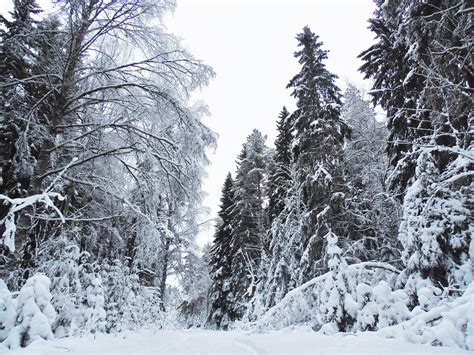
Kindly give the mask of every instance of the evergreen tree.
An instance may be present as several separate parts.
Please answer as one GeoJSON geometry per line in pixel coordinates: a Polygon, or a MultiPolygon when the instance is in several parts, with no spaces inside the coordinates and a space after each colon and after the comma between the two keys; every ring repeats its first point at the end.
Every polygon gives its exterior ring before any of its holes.
{"type": "Polygon", "coordinates": [[[328,266],[331,274],[326,278],[323,291],[321,295],[320,311],[322,315],[320,321],[329,332],[348,331],[354,322],[356,313],[354,305],[356,304],[351,295],[351,290],[348,283],[348,279],[346,274],[347,264],[342,254],[342,250],[337,246],[338,238],[330,230],[325,237],[327,241],[326,252],[328,260],[328,266]]]}
{"type": "Polygon", "coordinates": [[[291,183],[291,177],[290,173],[291,165],[291,153],[292,127],[291,115],[284,106],[278,117],[277,128],[278,134],[275,143],[275,151],[274,156],[275,170],[269,177],[268,181],[269,199],[268,212],[269,224],[283,211],[285,202],[284,202],[286,195],[291,183]]]}
{"type": "Polygon", "coordinates": [[[230,172],[226,178],[222,191],[221,202],[219,214],[219,220],[210,253],[210,258],[209,263],[211,284],[209,291],[209,306],[208,325],[218,328],[226,329],[230,323],[236,318],[231,309],[230,301],[228,297],[231,291],[230,286],[232,258],[231,249],[231,239],[233,228],[231,211],[234,204],[233,179],[230,172]]]}
{"type": "Polygon", "coordinates": [[[378,38],[378,42],[361,54],[364,64],[361,68],[365,75],[374,79],[374,101],[387,110],[389,134],[388,151],[393,170],[388,180],[391,188],[402,198],[406,192],[403,210],[404,215],[399,237],[404,247],[404,255],[426,255],[417,261],[406,259],[408,272],[431,280],[434,285],[462,287],[463,282],[459,282],[469,270],[463,268],[470,258],[469,246],[472,242],[472,223],[466,222],[472,217],[467,211],[472,210],[471,185],[473,166],[472,159],[468,158],[472,149],[472,91],[474,84],[472,77],[472,62],[470,37],[472,18],[467,1],[443,0],[433,1],[377,1],[376,17],[371,20],[371,28],[378,38]],[[442,213],[432,213],[434,205],[445,206],[442,213]],[[434,263],[432,271],[427,273],[426,263],[434,263]],[[432,182],[423,184],[429,175],[432,182]],[[419,242],[411,243],[413,237],[419,242]],[[428,226],[438,225],[439,229],[428,226]]]}
{"type": "Polygon", "coordinates": [[[233,187],[234,203],[232,210],[233,225],[231,247],[232,262],[231,269],[231,295],[232,309],[235,315],[236,319],[240,319],[245,313],[247,303],[254,294],[257,283],[257,276],[262,250],[262,242],[265,233],[266,219],[264,204],[266,196],[267,167],[271,152],[265,145],[265,138],[258,130],[254,130],[248,137],[238,158],[238,166],[233,187]]]}
{"type": "Polygon", "coordinates": [[[298,45],[301,49],[294,54],[301,65],[301,71],[291,79],[288,85],[297,101],[297,109],[289,118],[292,127],[288,128],[288,134],[293,134],[291,141],[291,159],[285,153],[286,161],[290,160],[290,177],[291,185],[287,191],[283,211],[274,219],[270,228],[271,234],[271,257],[262,289],[264,308],[270,307],[283,298],[287,292],[314,277],[326,271],[327,265],[324,254],[324,237],[330,230],[340,235],[345,235],[348,229],[344,214],[344,199],[343,142],[350,132],[349,127],[341,118],[341,94],[334,82],[337,77],[326,69],[324,62],[327,57],[327,51],[323,50],[319,38],[306,26],[301,33],[297,35],[298,45]]]}
{"type": "MultiPolygon", "coordinates": [[[[407,56],[409,48],[405,42],[397,40],[396,29],[401,19],[397,13],[398,1],[391,1],[382,7],[383,1],[377,0],[378,6],[373,18],[369,20],[369,29],[376,34],[379,41],[358,56],[365,62],[360,69],[364,74],[366,78],[374,78],[373,89],[372,93],[374,104],[378,104],[387,112],[389,134],[387,148],[390,164],[395,167],[398,162],[410,148],[411,144],[417,137],[417,133],[428,128],[428,121],[411,121],[406,117],[416,109],[418,93],[421,88],[423,79],[411,71],[413,64],[412,59],[407,56]],[[400,107],[406,107],[406,112],[400,111],[400,107]]],[[[406,161],[403,173],[399,175],[395,192],[400,193],[405,189],[409,179],[413,175],[414,167],[412,161],[406,161]]]]}
{"type": "Polygon", "coordinates": [[[0,31],[2,57],[0,63],[0,78],[2,85],[1,106],[1,121],[2,129],[0,139],[0,150],[1,172],[0,193],[7,194],[12,197],[19,197],[25,194],[28,189],[32,173],[32,159],[29,145],[30,141],[19,141],[26,128],[29,117],[29,106],[33,104],[31,86],[24,80],[31,76],[35,65],[35,52],[37,48],[38,32],[38,21],[32,17],[41,11],[35,0],[15,0],[10,22],[0,14],[0,22],[3,26],[0,31]]]}
{"type": "Polygon", "coordinates": [[[21,289],[16,300],[16,311],[17,315],[15,325],[6,339],[2,344],[11,349],[28,346],[31,342],[41,339],[50,340],[54,338],[51,328],[56,316],[56,312],[50,302],[52,297],[49,290],[50,281],[45,275],[37,274],[29,279],[21,289]]]}
{"type": "Polygon", "coordinates": [[[436,166],[435,159],[430,151],[422,151],[417,160],[415,177],[405,196],[403,207],[403,214],[399,237],[404,249],[402,255],[406,268],[403,276],[407,278],[406,285],[414,305],[418,303],[417,292],[424,287],[436,288],[449,286],[452,291],[456,289],[464,290],[469,283],[473,281],[473,268],[470,261],[469,246],[472,242],[472,236],[473,228],[470,219],[471,211],[465,206],[472,206],[473,201],[469,188],[452,191],[447,183],[447,176],[442,176],[436,166]],[[419,280],[429,280],[429,282],[419,280]]]}
{"type": "MultiPolygon", "coordinates": [[[[375,79],[372,93],[375,103],[380,105],[387,111],[389,134],[387,150],[395,171],[389,181],[392,188],[402,197],[410,179],[414,176],[417,156],[416,145],[425,144],[433,144],[450,147],[455,146],[466,148],[469,144],[468,117],[472,109],[472,101],[467,93],[474,87],[472,76],[472,59],[468,54],[470,50],[469,37],[471,19],[467,1],[441,0],[435,2],[390,0],[386,2],[378,1],[374,18],[370,20],[370,28],[377,36],[378,42],[359,55],[365,63],[360,69],[367,77],[375,79]]],[[[451,150],[440,149],[436,155],[436,165],[442,172],[457,155],[451,150]]]]}
{"type": "Polygon", "coordinates": [[[291,265],[292,278],[295,286],[301,284],[325,270],[327,266],[324,260],[324,236],[330,230],[339,235],[345,234],[343,213],[344,195],[344,179],[342,165],[344,140],[349,134],[349,128],[341,118],[341,94],[334,82],[337,77],[325,68],[324,60],[327,59],[327,51],[323,50],[318,37],[307,27],[297,36],[298,46],[303,48],[294,54],[303,68],[289,83],[287,87],[293,89],[292,95],[297,99],[297,109],[294,113],[294,126],[295,136],[292,143],[294,164],[292,170],[293,187],[291,204],[288,208],[288,218],[296,218],[297,229],[291,241],[291,253],[296,264],[291,265]]]}

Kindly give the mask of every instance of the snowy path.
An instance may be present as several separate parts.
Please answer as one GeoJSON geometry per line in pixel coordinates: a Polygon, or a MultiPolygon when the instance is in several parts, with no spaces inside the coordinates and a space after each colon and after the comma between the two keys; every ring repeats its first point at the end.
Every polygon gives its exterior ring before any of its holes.
{"type": "Polygon", "coordinates": [[[248,334],[240,332],[222,332],[202,330],[166,330],[148,331],[128,332],[117,335],[108,335],[100,334],[95,338],[91,337],[62,339],[49,342],[38,342],[25,349],[13,352],[0,349],[0,353],[4,354],[29,353],[47,353],[51,354],[68,353],[125,353],[129,354],[146,353],[159,353],[228,354],[232,353],[241,354],[272,354],[285,353],[289,354],[312,353],[345,353],[398,354],[402,353],[421,354],[468,354],[469,352],[453,348],[433,347],[426,345],[416,345],[393,339],[385,339],[373,334],[323,336],[306,330],[270,332],[265,334],[248,334]]]}

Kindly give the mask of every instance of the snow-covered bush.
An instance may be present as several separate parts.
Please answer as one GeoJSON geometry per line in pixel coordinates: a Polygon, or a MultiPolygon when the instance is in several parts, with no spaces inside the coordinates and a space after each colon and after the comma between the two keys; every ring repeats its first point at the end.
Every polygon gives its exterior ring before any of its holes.
{"type": "Polygon", "coordinates": [[[383,336],[402,338],[410,342],[443,346],[454,346],[470,350],[474,350],[474,283],[471,283],[462,296],[448,302],[443,302],[426,312],[420,311],[410,319],[397,325],[382,329],[380,332],[383,336]]]}
{"type": "MultiPolygon", "coordinates": [[[[393,284],[399,271],[389,264],[381,262],[365,262],[356,264],[346,265],[341,278],[335,277],[332,271],[317,277],[288,292],[284,298],[249,326],[259,331],[267,329],[280,329],[286,327],[298,325],[311,325],[314,330],[320,330],[326,333],[330,333],[339,331],[337,323],[329,319],[326,313],[331,304],[336,308],[330,311],[333,317],[344,314],[349,317],[346,330],[356,331],[361,330],[378,330],[378,316],[381,311],[386,319],[398,319],[405,320],[408,311],[406,307],[407,297],[405,293],[397,291],[389,293],[389,301],[384,301],[379,304],[380,298],[374,295],[372,289],[378,285],[381,281],[385,282],[385,288],[393,284]],[[347,292],[342,295],[338,293],[334,295],[339,302],[335,303],[330,300],[331,293],[327,290],[337,290],[337,285],[342,289],[344,284],[347,292]],[[329,322],[331,326],[323,326],[329,322]],[[345,281],[342,285],[339,281],[345,281]]],[[[382,293],[383,287],[379,293],[379,297],[382,293]]]]}
{"type": "Polygon", "coordinates": [[[372,291],[372,287],[365,283],[359,283],[356,288],[356,299],[358,303],[358,307],[359,309],[357,313],[356,326],[359,330],[364,331],[372,331],[376,330],[378,318],[378,307],[376,303],[373,299],[372,291]]]}
{"type": "Polygon", "coordinates": [[[15,324],[16,315],[15,304],[12,298],[12,296],[6,285],[4,281],[0,279],[0,342],[6,339],[9,333],[15,324]]]}
{"type": "Polygon", "coordinates": [[[381,280],[375,287],[362,283],[357,286],[356,290],[359,309],[357,313],[357,325],[356,329],[362,331],[374,331],[392,325],[397,324],[409,318],[409,312],[407,307],[408,299],[408,295],[402,290],[397,290],[393,291],[388,282],[381,280]]]}
{"type": "Polygon", "coordinates": [[[58,314],[53,326],[53,331],[56,337],[61,337],[73,335],[81,331],[83,320],[80,315],[79,310],[85,289],[81,285],[79,260],[81,255],[79,247],[63,235],[47,242],[43,249],[41,257],[42,261],[39,271],[43,272],[50,278],[51,282],[52,305],[53,305],[58,314]]]}
{"type": "Polygon", "coordinates": [[[16,300],[16,315],[15,325],[5,340],[3,344],[9,348],[25,347],[35,340],[42,339],[50,340],[54,338],[51,327],[56,317],[56,313],[51,303],[51,295],[49,291],[50,281],[45,275],[37,274],[27,280],[26,284],[21,289],[16,300]]]}

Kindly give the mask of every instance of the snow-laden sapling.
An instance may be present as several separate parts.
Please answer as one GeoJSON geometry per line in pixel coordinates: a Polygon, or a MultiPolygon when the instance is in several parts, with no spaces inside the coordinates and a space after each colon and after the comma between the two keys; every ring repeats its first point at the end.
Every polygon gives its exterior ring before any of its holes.
{"type": "Polygon", "coordinates": [[[82,265],[80,270],[81,276],[81,282],[85,289],[82,302],[81,313],[83,320],[83,326],[86,332],[94,333],[99,332],[104,332],[106,328],[106,313],[104,309],[104,293],[101,276],[95,269],[93,265],[87,263],[82,265]]]}
{"type": "Polygon", "coordinates": [[[319,309],[321,314],[319,318],[320,323],[325,325],[321,329],[322,332],[331,334],[340,331],[347,331],[351,329],[357,315],[358,306],[351,295],[347,276],[345,272],[347,268],[347,263],[342,255],[342,251],[337,245],[338,238],[331,230],[326,234],[327,244],[326,252],[328,259],[328,265],[330,269],[330,275],[326,278],[320,300],[321,302],[319,309]]]}
{"type": "Polygon", "coordinates": [[[10,348],[24,347],[28,345],[33,341],[41,339],[50,340],[54,338],[51,327],[56,317],[56,313],[51,303],[51,295],[49,291],[50,281],[45,275],[37,274],[30,278],[22,288],[19,293],[16,299],[17,307],[16,309],[17,315],[14,328],[10,332],[3,344],[10,348]]]}

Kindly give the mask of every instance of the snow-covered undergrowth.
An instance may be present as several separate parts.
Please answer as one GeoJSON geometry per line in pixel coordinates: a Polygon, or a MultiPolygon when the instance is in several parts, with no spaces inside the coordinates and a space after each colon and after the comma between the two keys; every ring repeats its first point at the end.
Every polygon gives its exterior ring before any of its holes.
{"type": "Polygon", "coordinates": [[[415,308],[410,319],[397,325],[381,329],[379,333],[385,336],[403,339],[414,343],[447,346],[457,346],[464,349],[474,350],[474,283],[471,283],[462,296],[451,301],[447,302],[442,302],[437,306],[428,311],[424,311],[419,308],[415,308]]]}
{"type": "MultiPolygon", "coordinates": [[[[381,309],[389,309],[388,305],[395,300],[406,300],[407,296],[399,292],[391,293],[389,284],[395,282],[395,276],[400,272],[389,264],[378,262],[365,262],[347,266],[344,272],[344,281],[340,288],[345,287],[344,303],[348,312],[357,320],[358,327],[362,330],[375,330],[367,326],[375,321],[385,323],[391,322],[375,316],[381,309]],[[381,301],[375,307],[374,300],[381,301]]],[[[313,279],[287,293],[285,297],[277,304],[266,312],[251,325],[257,329],[279,329],[297,324],[308,324],[319,328],[324,325],[321,321],[319,311],[322,307],[327,308],[335,297],[323,297],[327,285],[327,281],[335,275],[332,271],[313,279]]],[[[402,320],[406,315],[404,307],[393,315],[393,321],[402,320]]]]}
{"type": "Polygon", "coordinates": [[[29,346],[31,342],[41,339],[46,340],[65,337],[75,337],[87,334],[112,333],[153,325],[158,327],[165,323],[172,324],[172,320],[163,318],[167,315],[160,310],[156,303],[156,295],[148,292],[143,288],[137,287],[133,290],[125,284],[127,280],[123,278],[124,272],[103,272],[104,278],[99,273],[92,270],[85,270],[91,264],[84,264],[77,270],[77,266],[70,259],[68,272],[63,268],[52,281],[44,274],[36,274],[28,280],[18,293],[10,292],[4,281],[0,279],[0,346],[10,349],[29,346]],[[112,283],[113,287],[103,288],[105,282],[112,283]],[[71,270],[76,272],[76,278],[71,279],[71,270]]]}
{"type": "Polygon", "coordinates": [[[439,289],[426,285],[420,288],[416,294],[419,304],[410,311],[410,298],[405,289],[394,287],[398,270],[387,264],[367,262],[347,266],[338,272],[332,271],[313,279],[289,292],[281,301],[250,324],[240,324],[259,333],[270,329],[277,330],[305,324],[321,334],[331,335],[341,331],[353,334],[369,331],[377,331],[384,337],[402,339],[413,343],[443,346],[453,346],[468,350],[474,350],[474,283],[470,284],[460,298],[440,297],[439,289]]]}

